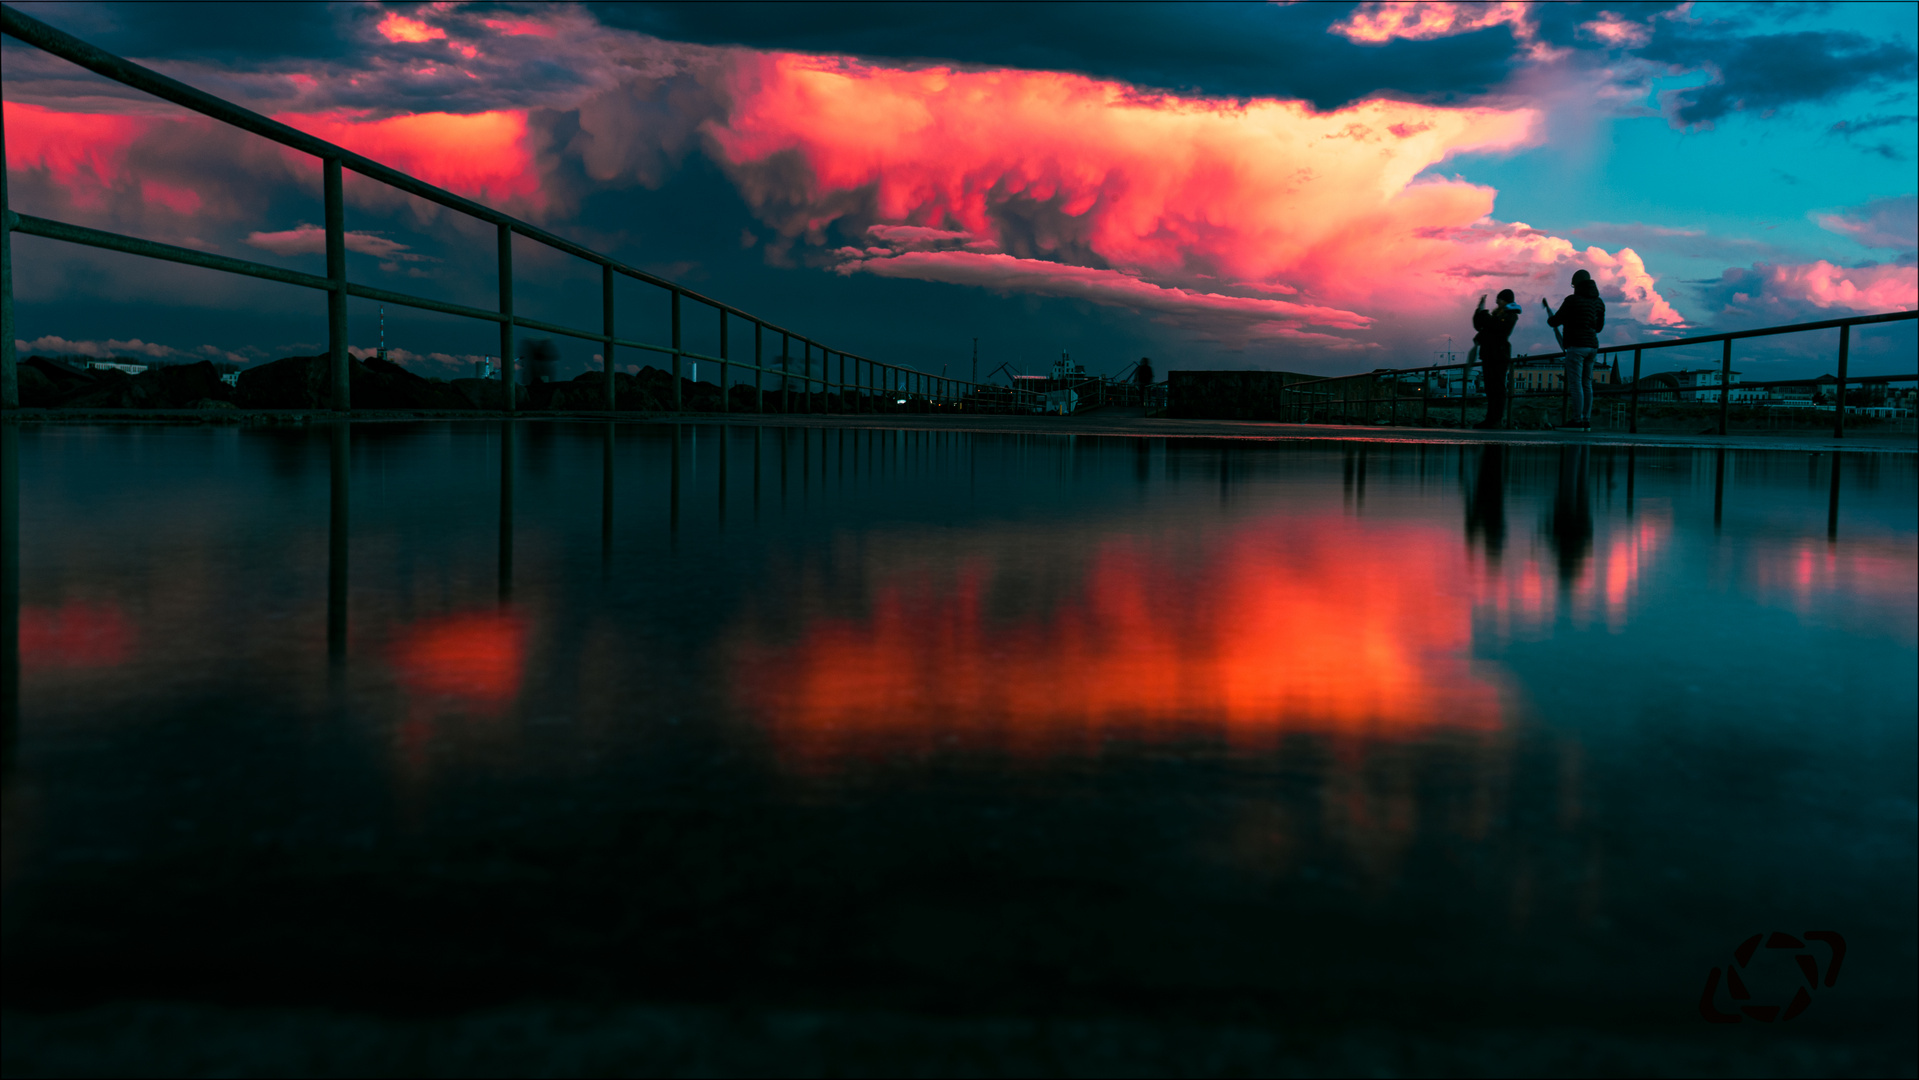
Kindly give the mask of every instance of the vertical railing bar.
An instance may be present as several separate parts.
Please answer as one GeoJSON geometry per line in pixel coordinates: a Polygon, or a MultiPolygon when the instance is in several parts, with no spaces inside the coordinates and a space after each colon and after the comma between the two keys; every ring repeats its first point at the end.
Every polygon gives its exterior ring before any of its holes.
{"type": "Polygon", "coordinates": [[[1638,407],[1640,394],[1641,362],[1642,350],[1635,347],[1633,355],[1633,382],[1629,398],[1629,433],[1634,434],[1638,433],[1638,407]]]}
{"type": "Polygon", "coordinates": [[[608,411],[617,411],[616,390],[615,346],[611,339],[615,337],[615,278],[611,264],[602,264],[603,332],[609,340],[603,343],[604,394],[608,411]]]}
{"type": "Polygon", "coordinates": [[[722,307],[719,311],[720,325],[719,352],[720,360],[720,381],[721,401],[720,410],[723,414],[730,412],[729,351],[729,314],[722,307]]]}
{"type": "Polygon", "coordinates": [[[323,183],[326,259],[330,289],[328,295],[328,339],[330,404],[333,409],[342,412],[351,412],[350,356],[348,349],[348,329],[346,255],[344,235],[343,180],[339,158],[323,158],[323,183]]]}
{"type": "MultiPolygon", "coordinates": [[[[10,208],[10,198],[4,163],[4,120],[0,118],[0,408],[15,409],[20,406],[18,386],[18,358],[15,343],[11,240],[16,217],[10,208]]],[[[8,606],[6,618],[17,618],[16,606],[8,606]]],[[[5,466],[17,469],[17,465],[10,460],[5,466]]],[[[9,634],[9,641],[18,640],[9,634]]],[[[13,539],[10,529],[8,539],[13,539]]]]}
{"type": "Polygon", "coordinates": [[[1728,432],[1730,381],[1733,340],[1729,337],[1723,341],[1719,402],[1718,435],[1724,437],[1728,432]]]}
{"type": "Polygon", "coordinates": [[[671,335],[673,384],[672,399],[672,410],[677,414],[683,412],[683,350],[681,312],[681,292],[674,288],[671,292],[671,335]]]}
{"type": "MultiPolygon", "coordinates": [[[[754,368],[755,412],[763,416],[765,409],[763,381],[764,369],[762,352],[763,326],[758,320],[754,320],[754,368]]],[[[756,456],[758,452],[756,443],[756,456]]]]}
{"type": "MultiPolygon", "coordinates": [[[[1835,403],[1834,439],[1843,439],[1845,423],[1845,401],[1849,352],[1849,338],[1850,324],[1840,327],[1840,337],[1837,367],[1837,383],[1835,389],[1835,403]]],[[[1837,483],[1835,478],[1834,492],[1837,493],[1837,483]]],[[[1835,470],[1838,462],[1835,458],[1835,470]]]]}
{"type": "Polygon", "coordinates": [[[500,345],[499,363],[502,389],[502,413],[509,416],[514,413],[516,392],[513,380],[514,368],[514,310],[512,244],[512,231],[509,225],[497,225],[499,290],[499,308],[502,318],[499,337],[500,345]]]}

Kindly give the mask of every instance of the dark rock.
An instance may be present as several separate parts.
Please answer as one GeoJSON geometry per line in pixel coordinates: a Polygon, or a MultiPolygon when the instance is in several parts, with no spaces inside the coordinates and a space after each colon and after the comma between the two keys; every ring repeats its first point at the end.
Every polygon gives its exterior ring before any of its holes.
{"type": "MultiPolygon", "coordinates": [[[[462,392],[459,384],[480,380],[457,380],[454,384],[427,379],[407,371],[399,365],[373,357],[363,361],[354,358],[349,364],[351,405],[356,409],[467,410],[477,407],[469,395],[462,392]]],[[[235,396],[239,405],[246,408],[328,409],[332,407],[329,357],[322,355],[285,358],[242,371],[235,396]]]]}
{"type": "Polygon", "coordinates": [[[284,358],[243,370],[240,374],[234,396],[239,406],[252,409],[323,409],[331,406],[328,355],[320,355],[284,358]]]}
{"type": "MultiPolygon", "coordinates": [[[[502,409],[503,401],[500,381],[496,379],[463,378],[454,380],[447,385],[462,396],[468,407],[485,411],[498,411],[502,409]]],[[[524,408],[527,398],[527,388],[519,385],[516,396],[516,406],[524,408]]]]}
{"type": "Polygon", "coordinates": [[[38,356],[30,356],[20,361],[17,368],[20,402],[23,407],[50,407],[66,396],[92,385],[98,381],[92,372],[71,367],[61,362],[38,356]]]}
{"type": "Polygon", "coordinates": [[[211,362],[202,361],[194,364],[161,366],[131,377],[115,372],[120,378],[106,377],[78,387],[58,398],[57,405],[67,408],[106,408],[173,409],[194,407],[192,403],[205,398],[228,400],[232,390],[220,380],[218,372],[211,362]]]}
{"type": "Polygon", "coordinates": [[[451,384],[428,379],[408,371],[399,365],[376,357],[370,357],[364,361],[354,361],[350,367],[352,404],[355,409],[407,409],[466,410],[475,408],[468,397],[451,384]]]}

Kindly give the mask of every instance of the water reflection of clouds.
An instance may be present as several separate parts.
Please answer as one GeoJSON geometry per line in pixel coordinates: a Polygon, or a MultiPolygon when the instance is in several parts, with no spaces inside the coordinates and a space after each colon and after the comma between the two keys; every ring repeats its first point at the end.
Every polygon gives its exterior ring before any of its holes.
{"type": "Polygon", "coordinates": [[[1908,645],[1919,643],[1919,564],[1911,539],[1871,537],[1835,544],[1813,539],[1756,542],[1746,551],[1746,577],[1760,602],[1785,607],[1803,619],[1830,621],[1847,630],[1888,636],[1908,645]]]}
{"type": "Polygon", "coordinates": [[[864,585],[865,611],[821,613],[787,641],[750,628],[739,640],[740,693],[796,767],[826,767],[843,758],[962,745],[1031,755],[1091,749],[1107,736],[1169,738],[1214,733],[1236,747],[1266,746],[1292,731],[1398,740],[1445,730],[1493,731],[1503,726],[1509,707],[1503,676],[1471,660],[1472,616],[1479,583],[1452,532],[1407,521],[1372,525],[1332,515],[1257,519],[1196,538],[1113,537],[1097,544],[1075,589],[1023,610],[996,594],[1018,577],[1019,544],[981,545],[955,578],[895,564],[864,585]]]}
{"type": "Polygon", "coordinates": [[[476,724],[498,735],[497,727],[520,697],[526,674],[528,630],[527,620],[516,612],[489,607],[420,618],[398,625],[384,652],[404,695],[405,710],[393,729],[397,763],[405,773],[416,778],[427,769],[443,721],[454,725],[450,732],[466,744],[481,734],[476,724]]]}
{"type": "Polygon", "coordinates": [[[135,624],[120,604],[111,600],[84,601],[72,599],[56,607],[25,605],[19,611],[19,646],[22,669],[30,672],[63,669],[91,669],[120,666],[132,656],[137,638],[135,624]]]}

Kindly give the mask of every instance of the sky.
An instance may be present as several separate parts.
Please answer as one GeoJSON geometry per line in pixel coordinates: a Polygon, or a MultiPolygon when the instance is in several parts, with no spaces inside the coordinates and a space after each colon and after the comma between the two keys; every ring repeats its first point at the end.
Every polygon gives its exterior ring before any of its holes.
{"type": "MultiPolygon", "coordinates": [[[[962,377],[994,371],[1043,372],[1059,355],[1114,375],[1143,355],[1164,370],[1258,368],[1327,373],[1419,365],[1466,349],[1476,300],[1511,287],[1526,310],[1514,338],[1520,353],[1554,350],[1539,302],[1560,303],[1575,269],[1591,271],[1608,305],[1607,345],[1919,307],[1919,93],[1914,4],[1342,3],[1177,5],[773,4],[223,4],[20,3],[15,8],[92,43],[824,342],[831,348],[962,377]]],[[[319,162],[158,101],[8,39],[0,47],[10,205],[16,211],[323,273],[319,162]]],[[[15,235],[16,339],[24,352],[255,362],[324,350],[325,299],[305,290],[15,235]]],[[[498,300],[493,229],[349,173],[346,191],[351,278],[486,308],[498,300]]],[[[523,239],[514,248],[517,311],[597,331],[598,269],[523,239]]],[[[389,353],[424,375],[461,376],[498,342],[492,325],[392,308],[384,316],[389,353]]],[[[1837,335],[1831,330],[1740,344],[1735,364],[1749,380],[1831,371],[1837,335]]],[[[1919,341],[1908,323],[1854,335],[1852,372],[1910,373],[1919,341]]],[[[621,336],[669,341],[666,293],[623,280],[616,305],[621,336]]],[[[694,304],[684,311],[687,348],[716,353],[720,317],[694,304]]],[[[1648,353],[1647,371],[1717,363],[1715,345],[1648,353]]],[[[378,307],[354,300],[349,334],[356,350],[379,345],[378,307]]],[[[559,338],[562,378],[599,366],[597,344],[559,338]]],[[[621,351],[620,366],[665,365],[658,354],[621,351]]],[[[751,353],[751,330],[734,325],[734,354],[751,353]]]]}

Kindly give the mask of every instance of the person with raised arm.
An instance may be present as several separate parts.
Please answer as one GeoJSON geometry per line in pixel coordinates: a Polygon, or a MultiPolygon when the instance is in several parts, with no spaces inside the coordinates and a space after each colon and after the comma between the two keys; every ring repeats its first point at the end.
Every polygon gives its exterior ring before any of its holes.
{"type": "Polygon", "coordinates": [[[1597,335],[1605,326],[1605,305],[1588,271],[1582,268],[1573,274],[1571,281],[1573,293],[1564,299],[1557,313],[1549,309],[1548,325],[1561,331],[1567,399],[1564,427],[1579,430],[1590,430],[1590,417],[1593,400],[1592,372],[1598,344],[1597,335]]]}
{"type": "Polygon", "coordinates": [[[1510,337],[1521,311],[1512,290],[1508,289],[1497,293],[1495,308],[1489,312],[1486,308],[1486,298],[1483,294],[1473,315],[1474,341],[1482,367],[1482,375],[1487,397],[1487,412],[1484,420],[1473,426],[1478,429],[1495,429],[1503,427],[1507,400],[1506,387],[1511,355],[1510,337]]]}

